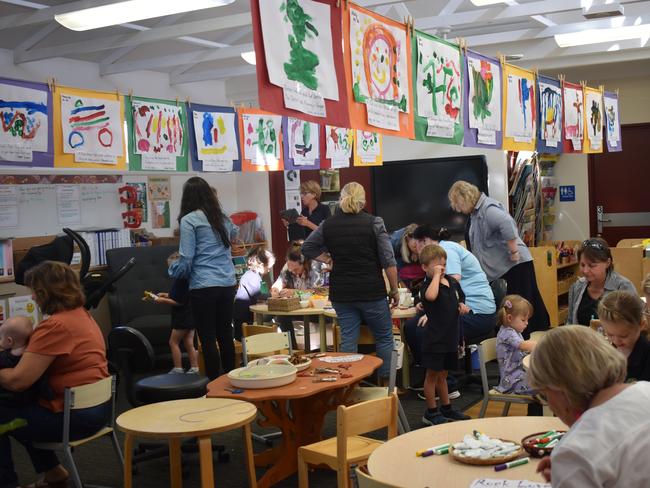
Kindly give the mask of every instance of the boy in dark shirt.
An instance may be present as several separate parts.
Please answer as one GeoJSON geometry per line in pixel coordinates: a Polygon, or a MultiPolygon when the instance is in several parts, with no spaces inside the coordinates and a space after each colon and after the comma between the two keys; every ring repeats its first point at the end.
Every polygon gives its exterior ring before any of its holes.
{"type": "Polygon", "coordinates": [[[427,245],[421,251],[419,260],[426,274],[426,278],[421,289],[421,302],[426,315],[421,318],[417,325],[426,327],[423,341],[421,345],[422,355],[421,363],[426,369],[426,376],[424,386],[427,408],[421,420],[428,425],[436,425],[455,420],[466,420],[470,418],[451,406],[446,379],[448,370],[456,368],[458,361],[458,343],[459,331],[458,320],[465,297],[459,284],[453,277],[445,274],[446,251],[438,245],[427,245]],[[436,393],[442,404],[439,410],[436,402],[436,393]]]}

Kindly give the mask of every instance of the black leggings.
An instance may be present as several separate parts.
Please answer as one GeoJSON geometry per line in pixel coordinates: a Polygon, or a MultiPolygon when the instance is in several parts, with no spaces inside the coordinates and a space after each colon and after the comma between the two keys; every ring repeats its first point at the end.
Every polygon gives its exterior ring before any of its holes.
{"type": "Polygon", "coordinates": [[[548,313],[538,288],[536,280],[534,265],[532,261],[517,264],[513,267],[501,277],[507,281],[507,294],[516,294],[521,296],[529,301],[533,307],[533,315],[529,319],[528,327],[523,334],[524,338],[528,339],[531,332],[546,330],[550,327],[550,321],[548,313]]]}
{"type": "Polygon", "coordinates": [[[211,381],[219,376],[221,367],[225,374],[235,367],[235,352],[233,338],[232,322],[234,297],[236,292],[236,286],[229,287],[212,287],[190,290],[190,300],[196,328],[201,344],[204,357],[206,374],[211,381]],[[217,341],[219,345],[219,350],[216,346],[217,341]]]}

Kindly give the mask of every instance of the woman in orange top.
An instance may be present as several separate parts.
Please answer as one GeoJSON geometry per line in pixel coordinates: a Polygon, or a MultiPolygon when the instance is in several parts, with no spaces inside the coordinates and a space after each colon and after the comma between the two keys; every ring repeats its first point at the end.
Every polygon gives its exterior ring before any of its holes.
{"type": "MultiPolygon", "coordinates": [[[[32,292],[32,296],[43,313],[50,315],[34,329],[26,349],[16,367],[0,370],[0,386],[10,391],[22,391],[34,384],[43,374],[47,374],[49,385],[53,393],[53,399],[40,399],[31,405],[19,407],[0,404],[0,425],[11,424],[14,419],[24,419],[27,424],[0,435],[0,488],[17,488],[18,482],[11,456],[10,435],[25,446],[37,473],[43,473],[44,477],[27,488],[61,488],[71,486],[68,473],[58,460],[54,452],[34,448],[31,442],[60,442],[62,438],[64,389],[96,382],[108,376],[105,343],[98,325],[83,306],[85,298],[77,275],[69,266],[58,262],[46,261],[29,271],[26,281],[32,292]]],[[[106,424],[110,418],[110,401],[102,405],[88,409],[72,410],[71,415],[71,440],[90,436],[106,424]]],[[[13,421],[14,426],[21,424],[13,421]]]]}

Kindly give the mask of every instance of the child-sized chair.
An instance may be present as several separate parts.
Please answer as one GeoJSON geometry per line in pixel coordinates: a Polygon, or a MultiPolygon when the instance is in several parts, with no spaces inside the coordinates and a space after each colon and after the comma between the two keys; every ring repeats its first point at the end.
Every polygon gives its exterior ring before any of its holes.
{"type": "Polygon", "coordinates": [[[488,381],[486,364],[497,359],[496,348],[496,338],[490,338],[479,343],[479,357],[481,378],[483,393],[483,398],[481,408],[479,414],[479,418],[483,418],[487,409],[488,403],[492,401],[504,402],[504,407],[501,415],[507,417],[511,403],[526,404],[533,404],[538,403],[531,395],[509,394],[502,393],[489,387],[488,381]]]}
{"type": "Polygon", "coordinates": [[[34,442],[34,447],[40,449],[58,451],[63,453],[75,488],[82,488],[92,486],[82,483],[72,453],[74,448],[106,435],[110,435],[112,444],[120,463],[122,471],[124,462],[123,457],[114,429],[115,417],[116,379],[113,375],[91,384],[65,389],[64,394],[63,426],[62,441],[58,443],[40,443],[34,442]],[[70,418],[72,410],[96,407],[111,400],[111,415],[109,423],[94,434],[88,437],[73,441],[70,440],[70,418]]]}
{"type": "Polygon", "coordinates": [[[349,471],[352,464],[362,465],[366,463],[371,453],[384,442],[359,435],[385,427],[388,429],[388,439],[394,438],[397,433],[397,395],[392,395],[361,403],[348,407],[340,405],[337,410],[337,436],[332,438],[298,448],[298,464],[299,488],[308,488],[308,473],[309,465],[318,465],[325,464],[330,468],[337,471],[338,488],[350,488],[349,471]]]}
{"type": "MultiPolygon", "coordinates": [[[[261,333],[253,335],[249,335],[242,337],[242,353],[244,365],[247,365],[251,356],[255,356],[259,357],[267,355],[278,354],[292,354],[290,332],[269,332],[267,333],[261,333]]],[[[251,326],[243,326],[247,328],[251,326]]]]}

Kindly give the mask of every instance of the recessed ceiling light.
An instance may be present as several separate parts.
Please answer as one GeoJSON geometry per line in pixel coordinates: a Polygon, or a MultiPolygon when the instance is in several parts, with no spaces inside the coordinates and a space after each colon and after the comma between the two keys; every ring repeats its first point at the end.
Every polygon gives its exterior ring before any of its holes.
{"type": "Polygon", "coordinates": [[[554,37],[556,42],[559,47],[568,47],[618,41],[648,38],[650,38],[650,24],[640,24],[636,25],[601,29],[592,29],[564,34],[556,34],[554,37]]]}
{"type": "Polygon", "coordinates": [[[247,63],[252,65],[256,65],[256,56],[255,51],[248,51],[246,52],[242,52],[241,54],[242,60],[243,58],[247,63]]]}
{"type": "Polygon", "coordinates": [[[62,14],[55,15],[55,20],[66,28],[77,31],[82,31],[132,22],[145,19],[227,5],[232,3],[236,0],[128,0],[107,5],[74,11],[62,14]]]}

